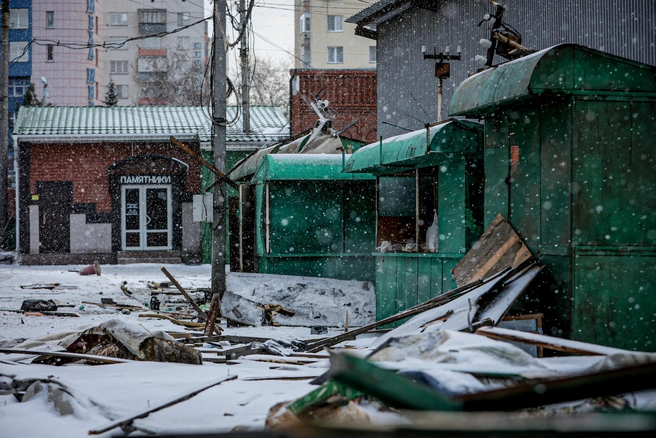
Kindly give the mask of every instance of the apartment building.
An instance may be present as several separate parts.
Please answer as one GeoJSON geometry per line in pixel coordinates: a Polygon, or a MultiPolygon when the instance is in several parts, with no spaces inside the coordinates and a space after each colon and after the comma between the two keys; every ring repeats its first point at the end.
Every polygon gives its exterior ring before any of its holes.
{"type": "Polygon", "coordinates": [[[22,104],[23,97],[29,85],[32,72],[32,52],[29,43],[32,37],[32,28],[31,24],[32,8],[32,0],[10,0],[9,4],[10,8],[9,25],[10,25],[9,36],[10,45],[9,62],[8,103],[9,119],[10,130],[12,127],[18,105],[22,104]]]}
{"type": "Polygon", "coordinates": [[[195,23],[205,17],[203,1],[167,0],[135,1],[129,0],[114,0],[105,2],[100,25],[107,49],[103,49],[106,76],[101,88],[106,91],[110,80],[116,85],[119,105],[199,105],[200,92],[208,56],[207,21],[171,34],[169,32],[195,23]],[[155,34],[163,34],[157,37],[144,37],[155,34]]]}
{"type": "Polygon", "coordinates": [[[376,68],[376,46],[375,41],[357,37],[355,33],[355,25],[345,22],[345,20],[367,6],[373,4],[376,0],[295,0],[295,68],[338,69],[376,68]]]}
{"type": "Polygon", "coordinates": [[[96,0],[33,0],[31,22],[34,41],[30,48],[32,59],[32,80],[35,84],[37,98],[49,105],[92,106],[102,104],[103,92],[100,87],[104,80],[102,52],[93,45],[102,42],[99,33],[99,18],[102,14],[102,5],[111,2],[96,0]]]}

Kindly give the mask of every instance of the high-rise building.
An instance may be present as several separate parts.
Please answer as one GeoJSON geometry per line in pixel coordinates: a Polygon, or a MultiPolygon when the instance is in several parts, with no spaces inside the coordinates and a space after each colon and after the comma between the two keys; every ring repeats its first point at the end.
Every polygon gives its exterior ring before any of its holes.
{"type": "Polygon", "coordinates": [[[103,94],[100,88],[104,78],[102,58],[102,51],[93,46],[102,42],[99,33],[98,19],[102,16],[102,7],[105,2],[98,0],[33,0],[31,22],[34,41],[31,45],[32,67],[32,82],[35,83],[37,98],[45,104],[81,106],[92,106],[102,104],[103,94]]]}
{"type": "Polygon", "coordinates": [[[155,0],[147,1],[114,0],[104,3],[103,14],[100,18],[100,28],[107,47],[104,51],[105,80],[101,89],[106,90],[111,79],[116,86],[118,105],[199,105],[208,52],[207,21],[192,25],[206,17],[202,0],[155,0]],[[186,26],[191,26],[174,33],[170,32],[186,26]],[[162,35],[154,37],[149,35],[162,35]]]}
{"type": "Polygon", "coordinates": [[[9,34],[9,65],[8,98],[9,126],[11,130],[14,120],[18,105],[22,104],[23,97],[30,83],[30,78],[32,74],[32,51],[29,43],[32,38],[32,28],[31,24],[32,8],[32,0],[10,0],[9,4],[10,8],[9,23],[10,27],[9,34]]]}
{"type": "Polygon", "coordinates": [[[376,45],[374,40],[357,37],[355,33],[355,25],[345,22],[345,20],[370,4],[374,4],[376,0],[295,0],[295,68],[337,69],[376,68],[376,45]]]}

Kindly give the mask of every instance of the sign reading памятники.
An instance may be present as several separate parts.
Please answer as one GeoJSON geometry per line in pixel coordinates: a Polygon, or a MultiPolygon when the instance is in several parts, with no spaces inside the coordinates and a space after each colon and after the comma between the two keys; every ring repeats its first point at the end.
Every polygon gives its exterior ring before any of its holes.
{"type": "Polygon", "coordinates": [[[171,175],[123,175],[120,178],[120,183],[123,184],[171,184],[171,175]]]}

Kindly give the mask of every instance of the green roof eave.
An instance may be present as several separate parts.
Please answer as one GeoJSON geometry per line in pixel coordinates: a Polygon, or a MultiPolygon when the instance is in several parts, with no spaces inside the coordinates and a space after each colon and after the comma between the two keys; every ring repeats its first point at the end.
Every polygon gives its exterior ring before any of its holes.
{"type": "MultiPolygon", "coordinates": [[[[277,155],[267,155],[263,160],[252,180],[253,183],[272,181],[289,180],[324,180],[328,181],[349,180],[372,180],[376,178],[370,174],[351,174],[343,172],[343,159],[341,154],[279,154],[277,155]]],[[[348,154],[344,159],[348,159],[348,154]]]]}
{"type": "Polygon", "coordinates": [[[355,173],[365,172],[375,174],[397,173],[402,171],[437,165],[453,154],[475,153],[482,150],[483,138],[483,125],[469,121],[457,120],[451,120],[428,128],[411,132],[386,139],[381,142],[373,143],[362,148],[355,152],[346,163],[346,172],[355,173]]]}
{"type": "Polygon", "coordinates": [[[511,106],[530,99],[582,94],[609,95],[623,94],[627,96],[654,95],[656,91],[656,67],[640,63],[574,44],[561,44],[497,66],[483,71],[468,78],[459,85],[451,99],[450,116],[483,117],[503,107],[511,106]]]}

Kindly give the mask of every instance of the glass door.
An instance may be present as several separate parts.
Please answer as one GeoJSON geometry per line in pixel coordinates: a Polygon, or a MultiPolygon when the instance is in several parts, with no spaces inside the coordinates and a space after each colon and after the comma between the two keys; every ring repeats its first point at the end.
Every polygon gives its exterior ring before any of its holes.
{"type": "Polygon", "coordinates": [[[171,209],[171,185],[145,186],[136,186],[124,185],[122,189],[122,244],[123,250],[154,250],[171,249],[172,214],[171,209]]]}

